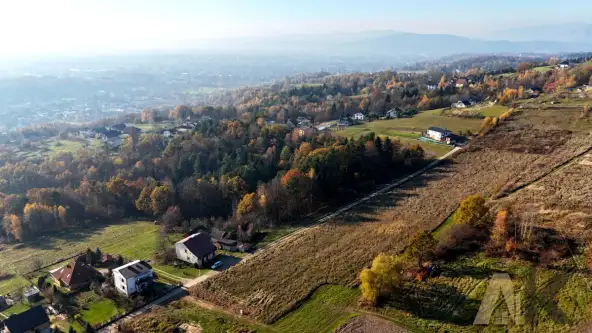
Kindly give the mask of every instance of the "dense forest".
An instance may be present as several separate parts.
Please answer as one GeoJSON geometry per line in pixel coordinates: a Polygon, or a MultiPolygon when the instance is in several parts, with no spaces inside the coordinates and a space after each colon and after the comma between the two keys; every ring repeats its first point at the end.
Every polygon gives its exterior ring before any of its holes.
{"type": "Polygon", "coordinates": [[[299,136],[285,126],[262,124],[254,119],[250,121],[226,120],[203,122],[192,132],[166,140],[161,134],[150,133],[128,136],[117,154],[95,151],[79,151],[76,155],[65,153],[40,161],[27,160],[12,164],[8,163],[0,168],[0,188],[4,197],[2,203],[3,233],[6,240],[27,240],[43,233],[82,223],[95,223],[132,216],[158,216],[168,230],[188,229],[199,224],[209,225],[214,219],[221,228],[241,227],[247,239],[257,227],[279,224],[309,213],[315,208],[331,201],[336,194],[346,189],[354,189],[364,184],[383,181],[414,168],[423,161],[423,152],[420,147],[406,147],[397,142],[371,135],[357,139],[339,139],[328,134],[309,136],[299,136]]]}

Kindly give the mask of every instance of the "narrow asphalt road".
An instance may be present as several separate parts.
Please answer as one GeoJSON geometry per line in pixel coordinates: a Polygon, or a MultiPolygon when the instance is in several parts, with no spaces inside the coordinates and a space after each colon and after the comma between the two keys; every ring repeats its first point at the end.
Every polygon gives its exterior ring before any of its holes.
{"type": "MultiPolygon", "coordinates": [[[[254,253],[243,258],[237,265],[244,263],[249,259],[278,244],[287,239],[295,236],[344,213],[353,208],[377,196],[383,194],[404,183],[420,175],[433,168],[442,161],[459,151],[462,148],[456,147],[455,148],[423,168],[380,189],[363,198],[360,199],[320,218],[312,225],[300,228],[287,235],[277,239],[254,253]]],[[[194,279],[182,279],[183,287],[176,289],[164,296],[151,302],[116,322],[98,331],[101,333],[116,333],[119,324],[151,311],[156,306],[170,301],[170,300],[179,298],[188,294],[189,288],[219,273],[218,271],[212,271],[194,279]]]]}

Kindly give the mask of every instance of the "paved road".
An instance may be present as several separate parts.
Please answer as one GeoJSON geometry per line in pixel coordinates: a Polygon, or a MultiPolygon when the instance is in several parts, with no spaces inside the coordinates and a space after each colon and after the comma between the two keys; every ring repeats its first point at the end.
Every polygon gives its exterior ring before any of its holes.
{"type": "MultiPolygon", "coordinates": [[[[456,147],[448,153],[421,169],[403,178],[376,191],[371,194],[320,218],[312,225],[296,229],[295,231],[272,242],[248,256],[245,256],[237,265],[244,263],[249,259],[280,243],[305,231],[315,227],[320,224],[324,223],[365,202],[379,195],[383,194],[404,183],[420,175],[433,168],[443,160],[458,152],[462,148],[456,147]]],[[[189,288],[219,273],[218,271],[212,271],[194,279],[183,279],[162,271],[156,269],[157,274],[161,274],[174,279],[183,283],[183,287],[179,288],[164,296],[148,304],[115,323],[97,332],[104,333],[117,332],[117,327],[119,323],[127,321],[136,317],[142,314],[150,312],[154,306],[165,303],[173,299],[186,295],[189,288]]]]}

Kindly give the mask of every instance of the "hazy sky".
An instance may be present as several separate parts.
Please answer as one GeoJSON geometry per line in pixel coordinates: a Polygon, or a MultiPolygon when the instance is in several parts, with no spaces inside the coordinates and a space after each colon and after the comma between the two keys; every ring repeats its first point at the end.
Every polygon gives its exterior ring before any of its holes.
{"type": "Polygon", "coordinates": [[[573,0],[563,6],[561,2],[546,0],[431,0],[415,1],[379,0],[371,1],[349,0],[107,0],[0,0],[0,56],[24,54],[104,52],[112,50],[160,48],[167,41],[189,39],[252,36],[269,36],[285,34],[302,34],[385,29],[424,33],[445,33],[469,36],[475,36],[493,30],[532,25],[590,21],[589,15],[592,11],[592,0],[573,0]]]}

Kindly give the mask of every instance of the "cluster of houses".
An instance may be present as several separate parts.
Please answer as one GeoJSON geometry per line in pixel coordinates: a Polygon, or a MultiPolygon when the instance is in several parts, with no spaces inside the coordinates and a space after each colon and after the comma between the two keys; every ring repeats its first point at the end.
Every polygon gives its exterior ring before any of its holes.
{"type": "Polygon", "coordinates": [[[106,143],[110,148],[117,148],[121,145],[122,141],[122,136],[134,134],[141,133],[141,129],[121,123],[108,127],[98,127],[90,129],[85,129],[79,130],[78,134],[81,138],[86,139],[99,139],[106,143]]]}
{"type": "Polygon", "coordinates": [[[191,117],[187,117],[181,124],[173,128],[166,129],[159,132],[165,137],[171,137],[177,134],[182,134],[194,130],[201,122],[206,121],[212,120],[212,118],[208,116],[203,116],[197,120],[191,117]]]}

